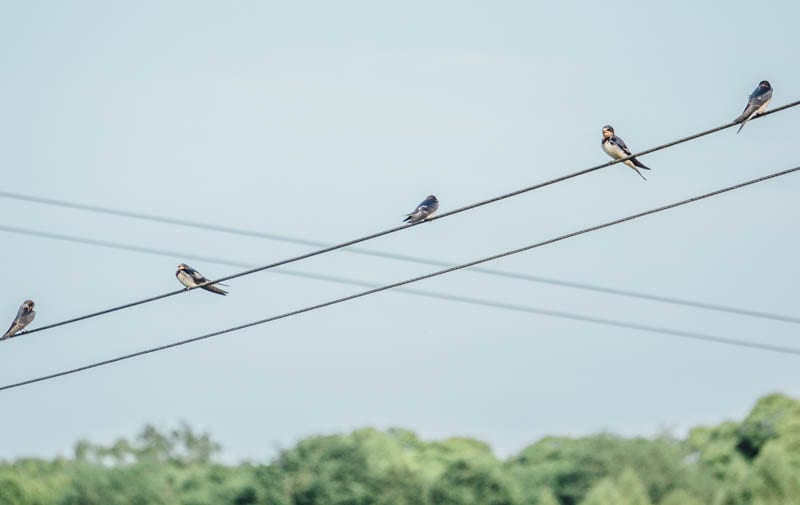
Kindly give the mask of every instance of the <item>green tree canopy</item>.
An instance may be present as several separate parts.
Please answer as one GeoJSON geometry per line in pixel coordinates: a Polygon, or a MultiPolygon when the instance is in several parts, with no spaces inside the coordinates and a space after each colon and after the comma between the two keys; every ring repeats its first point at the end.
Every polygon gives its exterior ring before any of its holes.
{"type": "Polygon", "coordinates": [[[395,428],[384,431],[361,429],[348,434],[309,437],[282,451],[272,461],[259,464],[224,465],[214,460],[220,446],[207,435],[195,433],[186,423],[167,431],[148,425],[133,439],[120,438],[105,446],[82,440],[75,444],[74,457],[49,460],[26,458],[0,464],[0,505],[478,505],[795,505],[800,495],[800,401],[781,395],[769,395],[759,400],[744,420],[693,429],[683,441],[666,435],[653,438],[626,438],[605,434],[576,438],[546,437],[504,461],[497,458],[486,443],[464,437],[427,442],[408,430],[395,428]]]}

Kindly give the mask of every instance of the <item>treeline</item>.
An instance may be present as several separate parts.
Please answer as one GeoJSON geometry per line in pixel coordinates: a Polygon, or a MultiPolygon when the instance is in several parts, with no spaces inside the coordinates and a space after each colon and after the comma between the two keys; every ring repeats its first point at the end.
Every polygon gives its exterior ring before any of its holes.
{"type": "Polygon", "coordinates": [[[461,438],[430,442],[420,440],[413,432],[396,428],[383,432],[365,428],[349,434],[308,438],[280,454],[269,464],[222,465],[213,460],[220,447],[206,435],[197,435],[186,425],[166,433],[149,426],[133,441],[121,439],[106,447],[82,441],[75,445],[74,457],[51,460],[26,459],[0,464],[0,505],[235,505],[258,504],[285,505],[800,505],[800,401],[776,394],[762,398],[742,422],[727,422],[714,427],[695,428],[684,441],[670,437],[628,439],[606,434],[581,438],[548,437],[504,461],[496,459],[488,445],[476,440],[461,438]]]}

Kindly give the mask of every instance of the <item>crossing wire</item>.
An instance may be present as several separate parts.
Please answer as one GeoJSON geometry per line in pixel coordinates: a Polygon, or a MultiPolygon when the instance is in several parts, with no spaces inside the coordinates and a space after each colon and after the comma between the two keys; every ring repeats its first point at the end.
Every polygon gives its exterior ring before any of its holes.
{"type": "MultiPolygon", "coordinates": [[[[1,386],[0,391],[11,389],[76,373],[203,340],[229,333],[295,316],[305,313],[414,283],[506,257],[617,225],[743,188],[755,184],[794,173],[800,170],[798,166],[683,200],[586,228],[550,239],[420,276],[366,290],[361,292],[255,321],[124,355],[55,373],[1,386]]],[[[687,333],[679,335],[685,338],[699,339],[764,350],[785,354],[800,355],[800,349],[795,348],[730,339],[699,334],[687,333]]]]}
{"type": "MultiPolygon", "coordinates": [[[[410,228],[414,226],[444,218],[548,186],[573,178],[593,172],[627,160],[661,150],[711,134],[735,126],[739,122],[733,121],[723,125],[681,138],[628,156],[564,175],[556,178],[511,192],[454,209],[432,217],[425,221],[411,224],[406,224],[326,247],[304,254],[258,267],[234,274],[208,281],[205,285],[218,283],[263,271],[337,250],[410,228]]],[[[92,318],[177,295],[203,286],[199,286],[174,291],[154,296],[65,320],[29,330],[26,334],[43,331],[92,318]]],[[[800,105],[800,100],[797,100],[758,115],[754,119],[766,116],[800,105]]]]}
{"type": "MultiPolygon", "coordinates": [[[[625,290],[571,281],[567,281],[506,271],[476,267],[467,270],[481,273],[490,272],[498,276],[544,283],[554,285],[677,305],[784,322],[800,324],[800,317],[716,304],[625,290]]],[[[0,224],[0,231],[10,233],[126,251],[177,258],[183,261],[198,261],[242,268],[254,268],[255,264],[192,253],[153,248],[116,242],[17,227],[0,224]]],[[[273,272],[351,285],[375,287],[375,283],[341,277],[335,277],[275,268],[273,272]]],[[[426,264],[442,267],[452,267],[453,263],[435,260],[421,259],[426,264]]],[[[14,338],[25,335],[31,332],[21,332],[7,338],[14,338]]]]}
{"type": "MultiPolygon", "coordinates": [[[[697,339],[713,342],[748,347],[752,347],[750,342],[668,328],[592,316],[577,313],[567,312],[464,296],[410,288],[398,287],[395,291],[405,294],[500,309],[527,313],[583,322],[587,322],[620,328],[640,330],[674,336],[697,339]]],[[[344,277],[287,269],[277,268],[270,271],[277,274],[341,284],[371,288],[380,287],[380,283],[358,280],[344,277]]],[[[107,247],[173,257],[183,257],[183,253],[172,251],[142,248],[137,246],[130,249],[121,244],[105,243],[107,247]]],[[[210,257],[193,255],[189,259],[245,268],[250,267],[249,263],[210,257]]],[[[101,245],[92,240],[79,239],[74,242],[95,245],[101,245]]],[[[53,238],[58,237],[47,233],[33,232],[34,236],[53,238]]],[[[20,333],[8,338],[14,338],[25,334],[20,333]]],[[[762,348],[756,343],[756,348],[762,348]]]]}

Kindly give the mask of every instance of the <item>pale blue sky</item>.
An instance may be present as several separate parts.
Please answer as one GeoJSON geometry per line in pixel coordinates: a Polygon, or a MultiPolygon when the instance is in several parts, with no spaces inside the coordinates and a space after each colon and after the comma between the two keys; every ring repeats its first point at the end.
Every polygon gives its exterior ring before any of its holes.
{"type": "MultiPolygon", "coordinates": [[[[599,129],[610,123],[635,151],[736,118],[759,79],[773,82],[775,106],[800,98],[796,24],[800,7],[788,1],[759,3],[647,2],[406,2],[383,6],[375,2],[298,3],[274,2],[0,2],[0,162],[5,190],[336,242],[391,227],[429,192],[437,194],[443,211],[604,161],[599,129]]],[[[105,441],[135,433],[147,421],[167,427],[181,420],[211,432],[224,446],[226,460],[264,459],[305,435],[401,425],[430,438],[464,434],[486,440],[504,456],[547,434],[581,435],[603,430],[645,435],[743,416],[758,396],[775,391],[800,396],[799,358],[390,293],[383,294],[62,379],[1,393],[0,458],[68,453],[77,438],[105,441]]],[[[496,262],[496,268],[796,315],[797,206],[800,177],[796,175],[496,262]]],[[[653,168],[646,183],[621,165],[372,242],[368,247],[462,263],[798,164],[799,107],[749,124],[739,136],[731,130],[642,159],[653,168]]],[[[228,298],[197,292],[0,344],[0,383],[5,384],[272,315],[355,292],[357,288],[263,273],[231,281],[228,298]]],[[[37,326],[176,288],[174,269],[182,260],[2,234],[0,315],[10,320],[25,297],[37,301],[37,326]]],[[[799,347],[798,326],[691,310],[461,272],[419,284],[420,288],[799,347]]],[[[0,223],[264,264],[309,250],[302,247],[0,200],[0,223]]],[[[293,268],[389,283],[433,270],[429,267],[338,253],[299,263],[293,268]]],[[[211,278],[233,273],[235,268],[188,262],[211,278]]]]}

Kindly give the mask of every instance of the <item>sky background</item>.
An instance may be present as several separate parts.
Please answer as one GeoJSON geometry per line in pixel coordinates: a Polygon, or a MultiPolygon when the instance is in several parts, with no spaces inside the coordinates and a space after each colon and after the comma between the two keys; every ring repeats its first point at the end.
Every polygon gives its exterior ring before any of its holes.
{"type": "MultiPolygon", "coordinates": [[[[394,226],[427,194],[437,194],[442,212],[606,161],[600,146],[601,126],[611,124],[634,152],[724,123],[739,115],[758,80],[772,81],[775,107],[800,98],[796,27],[800,6],[787,2],[664,2],[401,2],[73,2],[0,2],[0,163],[4,190],[337,243],[394,226]]],[[[303,437],[370,426],[410,428],[425,438],[468,436],[486,440],[503,457],[546,435],[585,435],[601,431],[648,436],[744,416],[759,396],[772,392],[800,396],[799,357],[388,292],[65,378],[0,392],[0,458],[70,454],[77,438],[103,442],[137,433],[146,422],[166,428],[184,420],[222,442],[225,461],[264,460],[303,437]]],[[[790,176],[494,262],[492,268],[796,315],[800,174],[790,176]]],[[[798,165],[799,107],[752,122],[737,136],[733,129],[642,158],[652,169],[646,182],[621,165],[369,242],[369,248],[456,262],[469,261],[798,165]]],[[[0,344],[0,384],[6,384],[255,320],[353,293],[361,288],[264,272],[231,281],[227,298],[197,291],[0,344]]],[[[0,232],[0,317],[10,322],[24,298],[36,300],[38,315],[31,328],[179,288],[173,271],[184,258],[135,253],[0,232]]],[[[798,347],[798,326],[464,272],[419,283],[421,289],[798,347]]],[[[68,210],[0,198],[0,224],[265,265],[307,251],[308,247],[68,210]]],[[[296,270],[387,283],[430,272],[434,267],[336,252],[291,265],[296,270]]],[[[187,260],[210,279],[238,272],[236,267],[187,260]]]]}

